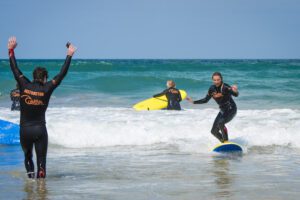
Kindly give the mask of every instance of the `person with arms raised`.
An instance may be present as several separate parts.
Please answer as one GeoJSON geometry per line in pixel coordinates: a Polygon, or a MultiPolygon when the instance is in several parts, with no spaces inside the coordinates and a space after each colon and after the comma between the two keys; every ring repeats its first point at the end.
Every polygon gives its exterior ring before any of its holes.
{"type": "Polygon", "coordinates": [[[18,67],[14,51],[17,46],[17,42],[16,37],[9,37],[8,46],[10,65],[15,79],[19,85],[20,95],[20,142],[25,156],[24,163],[29,178],[35,178],[34,166],[32,158],[33,154],[33,146],[35,147],[37,162],[37,178],[46,178],[46,161],[48,142],[48,137],[46,125],[45,115],[49,102],[51,96],[53,92],[60,84],[68,72],[72,57],[76,50],[76,47],[69,43],[67,45],[67,56],[63,65],[60,71],[52,80],[48,81],[48,71],[43,67],[36,67],[33,72],[33,82],[26,78],[18,67]]]}

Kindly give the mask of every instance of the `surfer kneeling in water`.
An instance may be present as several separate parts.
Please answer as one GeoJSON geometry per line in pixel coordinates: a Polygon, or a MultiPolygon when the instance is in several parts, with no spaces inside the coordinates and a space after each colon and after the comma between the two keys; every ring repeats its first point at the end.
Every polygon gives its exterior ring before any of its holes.
{"type": "Polygon", "coordinates": [[[33,144],[35,147],[37,162],[37,178],[46,178],[46,160],[48,141],[48,136],[46,126],[45,115],[49,102],[51,96],[53,92],[59,85],[66,75],[70,65],[72,57],[76,50],[76,47],[69,43],[67,45],[68,50],[66,60],[59,73],[51,81],[47,81],[48,73],[46,69],[42,67],[37,67],[33,72],[33,80],[32,82],[24,76],[18,67],[14,53],[14,50],[17,45],[16,37],[10,37],[8,43],[9,56],[11,69],[20,89],[20,141],[25,157],[24,163],[29,178],[35,178],[34,166],[32,158],[33,144]]]}
{"type": "Polygon", "coordinates": [[[16,88],[12,90],[11,91],[10,96],[12,103],[11,107],[11,111],[19,111],[20,109],[20,95],[19,86],[20,85],[16,84],[16,88]]]}
{"type": "Polygon", "coordinates": [[[168,101],[167,111],[168,110],[181,110],[180,101],[182,101],[182,98],[180,92],[176,87],[176,85],[174,81],[170,80],[168,80],[166,85],[167,87],[167,89],[160,93],[153,96],[155,98],[165,95],[168,101]]]}
{"type": "Polygon", "coordinates": [[[223,78],[221,74],[222,73],[217,72],[213,73],[212,78],[214,84],[209,88],[208,93],[205,98],[195,101],[192,100],[192,98],[188,97],[187,98],[188,101],[194,104],[201,104],[206,103],[212,98],[214,99],[219,106],[220,110],[220,111],[215,120],[212,128],[211,131],[212,134],[223,143],[227,141],[228,141],[228,132],[226,127],[225,124],[232,120],[235,116],[237,111],[237,108],[235,103],[232,98],[232,95],[236,97],[239,95],[238,89],[236,85],[231,86],[223,82],[223,78]]]}

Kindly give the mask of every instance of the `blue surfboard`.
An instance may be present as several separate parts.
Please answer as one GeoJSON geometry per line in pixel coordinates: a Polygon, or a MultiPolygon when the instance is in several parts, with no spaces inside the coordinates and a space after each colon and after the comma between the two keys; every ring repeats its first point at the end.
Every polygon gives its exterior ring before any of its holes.
{"type": "Polygon", "coordinates": [[[10,145],[14,144],[18,144],[20,143],[19,132],[20,128],[19,125],[8,121],[2,120],[0,118],[0,144],[10,145]]]}
{"type": "Polygon", "coordinates": [[[243,151],[242,148],[239,144],[231,142],[226,142],[215,146],[212,151],[214,152],[221,153],[235,153],[233,152],[241,153],[243,151]]]}

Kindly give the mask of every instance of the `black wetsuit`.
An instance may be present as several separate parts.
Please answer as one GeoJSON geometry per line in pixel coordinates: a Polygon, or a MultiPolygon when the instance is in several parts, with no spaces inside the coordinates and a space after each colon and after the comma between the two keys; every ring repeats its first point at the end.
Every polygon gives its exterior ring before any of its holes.
{"type": "Polygon", "coordinates": [[[182,98],[179,90],[173,87],[172,87],[170,88],[169,88],[160,93],[153,96],[155,98],[165,95],[166,95],[168,102],[167,110],[181,110],[180,101],[182,101],[182,98]]]}
{"type": "Polygon", "coordinates": [[[14,53],[11,49],[9,52],[11,69],[17,82],[18,82],[20,89],[20,140],[22,148],[24,152],[25,158],[25,165],[29,178],[34,178],[34,165],[32,159],[32,153],[33,145],[35,145],[35,149],[37,158],[37,178],[44,178],[46,175],[46,158],[47,152],[48,138],[46,126],[45,113],[47,109],[50,97],[55,88],[59,85],[67,73],[71,62],[71,56],[67,56],[64,64],[61,69],[60,73],[52,80],[48,82],[44,83],[37,81],[36,80],[32,82],[27,79],[18,68],[14,53]]]}
{"type": "Polygon", "coordinates": [[[236,97],[240,94],[234,92],[228,84],[224,83],[222,85],[218,87],[214,85],[213,85],[209,88],[208,93],[205,98],[202,99],[197,101],[194,101],[194,104],[201,104],[206,103],[213,97],[215,100],[218,105],[219,105],[220,111],[215,120],[213,126],[211,130],[211,133],[222,142],[227,141],[228,141],[228,134],[227,129],[225,126],[225,124],[232,120],[236,114],[237,110],[236,104],[235,103],[232,98],[232,95],[236,97]],[[214,98],[214,94],[216,94],[221,92],[222,96],[218,98],[214,98]]]}
{"type": "Polygon", "coordinates": [[[16,95],[16,94],[20,94],[20,93],[19,89],[15,89],[11,91],[10,96],[12,103],[11,107],[11,111],[19,111],[20,109],[20,95],[16,95]]]}

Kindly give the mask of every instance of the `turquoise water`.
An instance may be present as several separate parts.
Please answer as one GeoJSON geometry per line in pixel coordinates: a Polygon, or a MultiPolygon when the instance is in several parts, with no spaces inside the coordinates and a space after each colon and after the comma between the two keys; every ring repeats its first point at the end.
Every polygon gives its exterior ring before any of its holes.
{"type": "MultiPolygon", "coordinates": [[[[46,181],[27,181],[23,164],[23,155],[19,145],[0,145],[0,199],[157,199],[298,199],[300,184],[299,178],[300,150],[300,60],[74,60],[66,78],[54,93],[47,114],[47,124],[49,139],[49,151],[47,160],[48,176],[46,181]],[[236,116],[228,125],[229,139],[242,145],[244,152],[243,156],[237,157],[214,155],[210,149],[219,142],[210,133],[211,126],[218,112],[217,104],[212,99],[207,105],[193,105],[183,102],[184,111],[178,112],[170,111],[136,112],[131,108],[133,104],[163,90],[167,79],[174,79],[178,88],[186,90],[190,96],[196,99],[204,97],[211,82],[211,74],[215,71],[222,71],[226,83],[239,85],[240,96],[235,99],[239,110],[236,116]]],[[[19,123],[19,113],[10,111],[9,93],[15,84],[7,60],[1,60],[0,65],[0,119],[19,123]]],[[[19,65],[25,75],[30,78],[34,66],[46,66],[52,78],[58,72],[64,60],[20,60],[19,65]]]]}
{"type": "MultiPolygon", "coordinates": [[[[300,60],[75,60],[72,64],[71,68],[67,77],[60,88],[55,93],[56,98],[52,103],[59,106],[85,106],[90,105],[100,107],[105,107],[109,106],[118,107],[129,107],[136,102],[164,90],[166,80],[172,79],[177,83],[177,87],[181,89],[185,89],[189,95],[195,98],[200,98],[204,97],[211,82],[211,74],[215,71],[219,71],[223,73],[224,81],[230,84],[238,84],[241,96],[237,100],[241,108],[261,109],[278,108],[300,108],[300,79],[300,60]]],[[[35,66],[44,66],[48,68],[49,72],[52,77],[57,73],[63,62],[62,60],[21,60],[19,64],[25,75],[32,78],[32,71],[35,66]]],[[[12,78],[8,61],[2,60],[0,67],[0,74],[1,78],[0,83],[0,104],[7,105],[8,92],[14,87],[14,81],[12,78]]]]}

